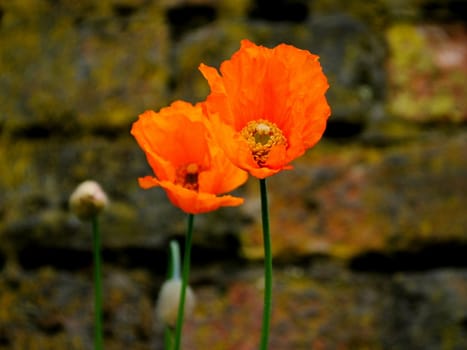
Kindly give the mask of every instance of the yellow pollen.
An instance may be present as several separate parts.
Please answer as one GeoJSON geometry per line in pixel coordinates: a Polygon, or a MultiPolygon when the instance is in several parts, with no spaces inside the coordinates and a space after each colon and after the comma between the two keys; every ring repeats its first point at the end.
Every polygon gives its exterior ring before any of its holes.
{"type": "Polygon", "coordinates": [[[175,183],[181,185],[186,188],[190,190],[198,191],[199,186],[198,181],[198,176],[200,169],[197,163],[190,163],[189,164],[181,166],[177,169],[175,183]]]}
{"type": "Polygon", "coordinates": [[[244,128],[240,132],[247,142],[251,150],[254,159],[260,167],[265,165],[270,151],[274,146],[281,145],[287,146],[287,141],[281,130],[279,129],[275,123],[262,119],[249,121],[244,128]]]}

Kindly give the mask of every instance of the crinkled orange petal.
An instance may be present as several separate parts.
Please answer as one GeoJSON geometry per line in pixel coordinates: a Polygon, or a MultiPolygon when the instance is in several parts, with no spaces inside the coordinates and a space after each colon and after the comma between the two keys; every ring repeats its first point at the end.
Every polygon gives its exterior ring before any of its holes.
{"type": "Polygon", "coordinates": [[[209,148],[206,140],[207,134],[206,128],[202,122],[202,112],[201,108],[197,108],[188,103],[183,103],[180,101],[174,103],[169,107],[161,109],[160,113],[160,117],[157,121],[160,126],[157,133],[152,134],[153,141],[157,146],[162,157],[169,159],[176,165],[181,165],[189,163],[205,164],[208,160],[209,148]]]}
{"type": "Polygon", "coordinates": [[[326,126],[327,118],[323,116],[329,116],[331,112],[330,108],[327,102],[323,96],[316,100],[316,104],[309,106],[309,108],[306,112],[310,117],[310,122],[304,126],[303,135],[303,142],[305,147],[309,148],[315,145],[321,138],[324,133],[326,126]]]}
{"type": "Polygon", "coordinates": [[[269,177],[279,172],[284,169],[272,169],[265,167],[255,167],[257,168],[252,168],[248,170],[251,175],[259,179],[263,179],[267,177],[269,177]]]}
{"type": "Polygon", "coordinates": [[[232,112],[231,108],[228,108],[229,104],[228,97],[225,90],[223,80],[216,69],[203,64],[199,65],[199,69],[207,80],[210,86],[211,92],[207,98],[209,99],[209,103],[204,103],[204,107],[208,109],[207,113],[214,112],[209,108],[213,107],[214,111],[222,107],[222,116],[225,123],[232,126],[235,124],[235,117],[232,112]]]}
{"type": "Polygon", "coordinates": [[[220,194],[229,192],[235,189],[244,183],[245,183],[248,177],[248,173],[235,166],[227,157],[219,146],[213,144],[211,145],[212,159],[211,168],[199,174],[199,192],[215,193],[220,194]]]}
{"type": "Polygon", "coordinates": [[[245,141],[238,132],[235,131],[232,126],[226,124],[215,115],[211,115],[212,135],[216,142],[223,150],[225,154],[232,162],[236,166],[248,171],[249,167],[257,167],[256,163],[253,159],[250,149],[245,141]]]}
{"type": "Polygon", "coordinates": [[[209,168],[209,147],[207,141],[207,130],[202,121],[201,117],[204,118],[201,107],[195,108],[190,104],[179,101],[171,105],[171,107],[164,108],[158,113],[151,111],[147,111],[140,115],[138,120],[132,126],[131,132],[145,153],[149,163],[155,174],[162,180],[174,180],[176,167],[186,164],[193,163],[209,168]]]}
{"type": "Polygon", "coordinates": [[[161,179],[167,180],[169,179],[173,180],[175,177],[175,168],[172,163],[159,156],[158,152],[159,148],[158,144],[154,139],[154,135],[159,133],[157,125],[154,121],[154,118],[157,118],[156,113],[152,111],[147,111],[140,115],[138,120],[132,125],[131,133],[134,137],[145,154],[149,164],[155,173],[161,179]]]}
{"type": "Polygon", "coordinates": [[[156,178],[152,176],[146,176],[138,179],[139,184],[141,188],[146,189],[148,189],[154,187],[160,186],[160,181],[156,178]]]}
{"type": "Polygon", "coordinates": [[[240,205],[245,201],[241,198],[229,195],[217,196],[211,193],[199,192],[187,189],[179,185],[175,185],[174,183],[166,181],[162,181],[158,184],[166,190],[167,195],[172,204],[178,207],[187,213],[194,214],[199,214],[212,211],[224,206],[236,206],[240,205]]]}

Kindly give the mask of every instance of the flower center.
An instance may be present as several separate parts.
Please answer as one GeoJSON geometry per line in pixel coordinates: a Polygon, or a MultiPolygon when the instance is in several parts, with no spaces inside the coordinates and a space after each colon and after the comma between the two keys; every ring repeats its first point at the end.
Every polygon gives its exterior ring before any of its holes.
{"type": "Polygon", "coordinates": [[[185,188],[191,190],[198,191],[199,186],[198,181],[198,175],[200,170],[199,166],[195,163],[189,163],[189,164],[181,166],[177,169],[176,174],[175,184],[181,185],[185,188]]]}
{"type": "Polygon", "coordinates": [[[267,160],[269,153],[273,146],[280,145],[287,145],[287,141],[281,130],[277,126],[275,123],[262,119],[249,121],[241,131],[241,134],[246,140],[251,150],[254,159],[259,166],[264,166],[267,160]]]}

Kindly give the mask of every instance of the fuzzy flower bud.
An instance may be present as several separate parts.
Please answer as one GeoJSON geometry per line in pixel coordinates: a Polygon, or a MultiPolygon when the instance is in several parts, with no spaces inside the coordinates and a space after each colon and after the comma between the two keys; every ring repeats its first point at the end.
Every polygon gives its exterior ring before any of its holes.
{"type": "Polygon", "coordinates": [[[92,180],[88,180],[81,183],[75,190],[70,197],[69,201],[69,205],[72,211],[82,220],[89,220],[100,213],[108,204],[108,199],[106,194],[98,183],[92,180]]]}
{"type": "MultiPolygon", "coordinates": [[[[157,302],[156,309],[156,314],[159,320],[160,320],[167,325],[173,327],[176,325],[178,313],[182,283],[181,279],[173,278],[165,281],[161,288],[157,302]]],[[[187,285],[185,296],[184,312],[185,316],[189,316],[192,314],[195,304],[195,296],[191,288],[187,285]]]]}

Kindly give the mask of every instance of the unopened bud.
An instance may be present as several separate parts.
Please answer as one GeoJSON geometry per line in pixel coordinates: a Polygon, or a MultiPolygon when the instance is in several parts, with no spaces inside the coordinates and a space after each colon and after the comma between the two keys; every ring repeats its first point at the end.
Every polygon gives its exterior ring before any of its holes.
{"type": "Polygon", "coordinates": [[[87,180],[80,184],[70,196],[69,203],[71,209],[81,220],[89,220],[100,213],[108,204],[108,199],[106,194],[97,182],[91,180],[87,180]]]}
{"type": "MultiPolygon", "coordinates": [[[[169,326],[174,327],[177,321],[182,281],[179,279],[169,279],[162,285],[157,302],[156,309],[157,317],[164,323],[169,326]]],[[[195,296],[191,288],[187,286],[185,294],[184,313],[185,316],[190,316],[194,310],[195,302],[195,296]]]]}

